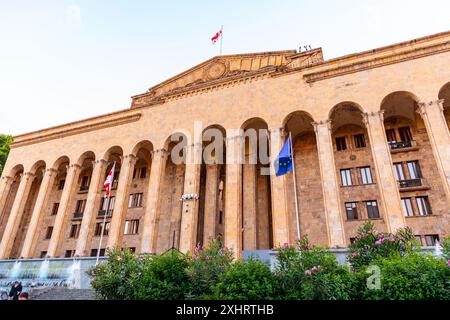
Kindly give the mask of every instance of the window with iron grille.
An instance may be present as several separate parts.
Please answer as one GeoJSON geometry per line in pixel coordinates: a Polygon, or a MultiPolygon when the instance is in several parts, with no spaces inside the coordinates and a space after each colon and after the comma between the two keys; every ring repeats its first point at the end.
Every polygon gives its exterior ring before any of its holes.
{"type": "Polygon", "coordinates": [[[337,152],[338,151],[342,151],[347,150],[346,141],[345,137],[340,137],[335,139],[336,143],[337,152]]]}

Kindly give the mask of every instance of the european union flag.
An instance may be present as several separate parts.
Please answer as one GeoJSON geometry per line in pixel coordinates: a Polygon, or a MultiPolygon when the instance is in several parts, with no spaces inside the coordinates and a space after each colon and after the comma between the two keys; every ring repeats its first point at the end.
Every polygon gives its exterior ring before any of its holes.
{"type": "Polygon", "coordinates": [[[277,177],[280,176],[284,175],[293,170],[293,158],[291,152],[291,137],[289,136],[281,150],[274,164],[275,172],[277,177]]]}

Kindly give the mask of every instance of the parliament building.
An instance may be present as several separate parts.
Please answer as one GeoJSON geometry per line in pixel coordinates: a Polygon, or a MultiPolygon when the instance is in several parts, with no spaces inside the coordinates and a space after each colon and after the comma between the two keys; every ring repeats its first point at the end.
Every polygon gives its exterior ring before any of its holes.
{"type": "Polygon", "coordinates": [[[128,247],[137,254],[160,253],[174,247],[183,252],[192,251],[198,243],[205,244],[218,237],[239,259],[243,251],[270,250],[284,243],[293,243],[299,236],[308,235],[311,244],[345,249],[355,238],[358,228],[371,220],[379,231],[391,232],[409,226],[423,246],[431,246],[450,234],[450,31],[324,61],[321,48],[304,51],[293,50],[216,56],[132,97],[130,107],[123,110],[16,136],[0,180],[0,259],[86,257],[97,255],[101,233],[104,234],[100,255],[109,247],[128,247]],[[296,191],[293,172],[277,177],[271,168],[286,139],[291,134],[293,143],[296,191]],[[202,134],[213,127],[224,136],[213,141],[222,147],[213,152],[212,161],[205,161],[202,155],[212,141],[202,134]],[[115,173],[110,200],[105,202],[104,180],[115,162],[115,173]],[[248,132],[259,132],[256,147],[250,144],[248,132]],[[172,156],[181,143],[182,161],[175,161],[172,156]],[[265,152],[270,162],[259,156],[265,152]]]}

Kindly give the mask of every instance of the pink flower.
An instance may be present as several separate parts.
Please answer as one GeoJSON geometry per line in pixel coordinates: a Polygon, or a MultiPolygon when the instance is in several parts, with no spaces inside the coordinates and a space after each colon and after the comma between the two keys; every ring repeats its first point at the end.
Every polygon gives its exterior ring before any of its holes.
{"type": "Polygon", "coordinates": [[[448,261],[447,259],[447,264],[449,268],[450,266],[450,258],[448,261]]]}
{"type": "Polygon", "coordinates": [[[311,270],[306,270],[305,273],[305,275],[311,276],[312,274],[311,270]]]}
{"type": "Polygon", "coordinates": [[[284,243],[281,248],[281,249],[285,250],[289,245],[288,243],[284,243]]]}

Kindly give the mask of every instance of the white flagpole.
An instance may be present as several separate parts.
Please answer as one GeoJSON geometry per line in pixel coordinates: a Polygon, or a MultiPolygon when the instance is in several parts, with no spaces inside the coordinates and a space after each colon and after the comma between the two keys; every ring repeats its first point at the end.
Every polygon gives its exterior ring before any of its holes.
{"type": "Polygon", "coordinates": [[[223,31],[223,25],[221,25],[221,29],[220,40],[220,55],[222,55],[222,47],[223,31]]]}
{"type": "Polygon", "coordinates": [[[293,142],[291,132],[289,132],[290,144],[290,149],[292,157],[293,177],[293,182],[295,199],[296,217],[297,231],[297,235],[299,241],[301,239],[300,228],[299,214],[298,199],[297,189],[296,180],[295,164],[293,148],[293,142]]]}
{"type": "MultiPolygon", "coordinates": [[[[99,245],[97,253],[96,261],[96,265],[98,265],[101,247],[102,245],[103,235],[105,230],[106,222],[106,218],[109,212],[110,197],[111,195],[112,184],[114,181],[114,172],[113,172],[111,185],[110,186],[110,191],[108,196],[106,199],[106,212],[105,212],[102,225],[100,238],[99,245]]],[[[115,170],[115,163],[117,162],[114,162],[113,167],[115,170]]]]}

